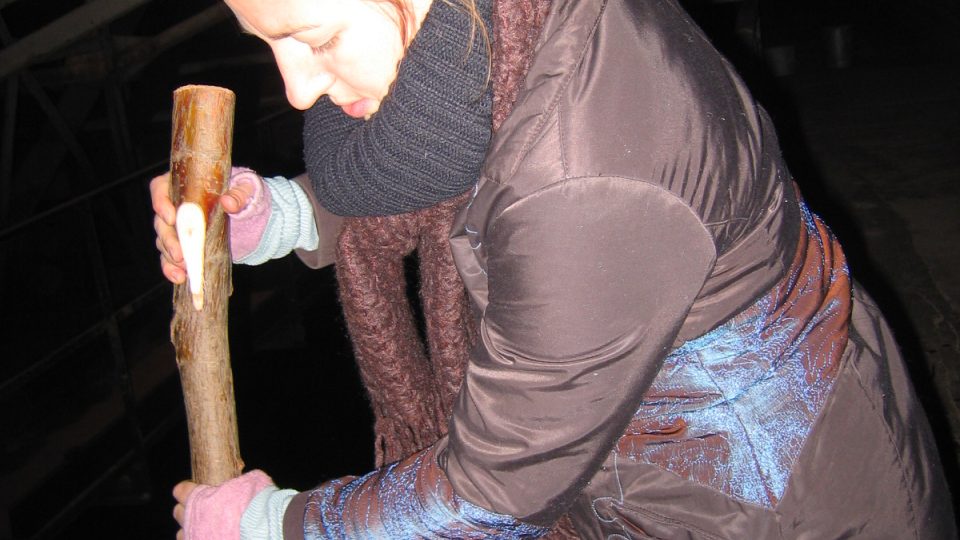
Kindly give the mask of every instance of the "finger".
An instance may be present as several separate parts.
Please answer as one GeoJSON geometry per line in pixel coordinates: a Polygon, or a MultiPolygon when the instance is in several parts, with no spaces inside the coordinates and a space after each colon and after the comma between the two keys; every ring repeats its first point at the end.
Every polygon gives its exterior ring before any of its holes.
{"type": "MultiPolygon", "coordinates": [[[[162,272],[167,279],[176,285],[184,282],[186,278],[185,262],[181,259],[178,261],[173,261],[170,252],[165,245],[162,239],[158,236],[155,240],[156,247],[160,253],[160,262],[162,272]]],[[[175,242],[174,246],[178,255],[180,255],[179,244],[175,242]]]]}
{"type": "Polygon", "coordinates": [[[175,231],[171,231],[160,237],[160,239],[170,262],[179,265],[183,265],[184,260],[180,243],[175,231]]]}
{"type": "Polygon", "coordinates": [[[183,261],[182,251],[175,227],[166,224],[158,215],[154,220],[154,226],[158,242],[158,248],[165,257],[172,263],[180,265],[183,261]]]}
{"type": "Polygon", "coordinates": [[[164,222],[171,226],[175,224],[176,214],[176,210],[169,196],[170,176],[169,172],[156,177],[150,182],[150,191],[153,208],[155,213],[162,218],[164,222]]]}
{"type": "Polygon", "coordinates": [[[186,273],[184,269],[178,266],[171,264],[162,257],[161,258],[161,270],[165,277],[174,284],[182,284],[186,278],[186,273]]]}
{"type": "Polygon", "coordinates": [[[256,188],[249,182],[241,182],[231,187],[228,191],[221,196],[220,202],[226,212],[232,214],[239,212],[247,206],[256,188]]]}
{"type": "Polygon", "coordinates": [[[179,503],[184,504],[192,491],[197,487],[197,484],[189,480],[185,480],[177,484],[173,489],[173,496],[179,503]]]}
{"type": "Polygon", "coordinates": [[[161,264],[165,263],[169,263],[169,257],[163,244],[163,243],[158,236],[155,240],[155,245],[161,256],[161,264]]]}
{"type": "Polygon", "coordinates": [[[173,261],[169,252],[162,239],[158,236],[155,240],[155,245],[160,254],[160,263],[163,274],[172,282],[176,284],[182,283],[185,277],[185,263],[182,261],[173,261]]]}
{"type": "Polygon", "coordinates": [[[183,520],[185,511],[185,507],[181,504],[176,504],[173,511],[173,516],[177,523],[183,526],[183,520]]]}
{"type": "Polygon", "coordinates": [[[184,532],[182,529],[178,531],[176,535],[176,540],[184,540],[184,532]]]}
{"type": "Polygon", "coordinates": [[[162,240],[159,237],[155,239],[155,244],[161,255],[161,264],[169,265],[185,270],[185,263],[183,260],[177,261],[173,261],[170,254],[164,245],[162,240]]]}

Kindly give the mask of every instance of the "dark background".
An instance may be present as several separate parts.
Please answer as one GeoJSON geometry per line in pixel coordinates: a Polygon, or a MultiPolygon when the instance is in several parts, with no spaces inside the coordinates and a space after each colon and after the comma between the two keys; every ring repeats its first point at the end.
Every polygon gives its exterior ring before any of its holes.
{"type": "MultiPolygon", "coordinates": [[[[190,473],[180,391],[169,338],[171,288],[159,272],[147,186],[150,176],[165,170],[169,149],[171,93],[182,84],[215,84],[233,89],[238,94],[233,161],[268,175],[301,173],[300,115],[286,104],[282,84],[265,46],[239,32],[229,16],[212,1],[144,2],[105,24],[93,24],[74,41],[33,54],[20,70],[4,70],[0,181],[0,538],[173,538],[171,487],[190,473]]],[[[960,282],[955,274],[960,226],[960,76],[958,72],[960,9],[954,0],[848,2],[685,1],[685,5],[722,51],[730,57],[774,118],[788,161],[813,209],[827,219],[845,246],[855,276],[878,300],[895,329],[934,428],[954,491],[960,429],[960,282]]],[[[372,465],[371,417],[352,359],[337,301],[332,269],[310,271],[291,256],[256,268],[235,267],[230,329],[242,452],[248,467],[265,469],[283,487],[306,489],[329,477],[366,472],[372,465]]],[[[76,9],[104,3],[61,0],[0,0],[2,55],[76,9]]]]}

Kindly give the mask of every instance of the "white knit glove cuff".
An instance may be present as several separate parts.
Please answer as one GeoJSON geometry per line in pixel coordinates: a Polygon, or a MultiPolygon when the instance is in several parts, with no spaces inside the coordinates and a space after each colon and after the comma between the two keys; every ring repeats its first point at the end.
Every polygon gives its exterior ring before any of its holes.
{"type": "Polygon", "coordinates": [[[293,498],[299,493],[293,489],[281,490],[275,487],[270,487],[263,490],[253,498],[242,515],[240,523],[240,540],[283,540],[283,523],[285,511],[293,498]]]}
{"type": "Polygon", "coordinates": [[[299,186],[294,181],[281,177],[264,178],[264,183],[270,191],[271,201],[271,213],[260,242],[254,250],[245,256],[234,261],[239,264],[258,265],[269,260],[284,257],[295,249],[315,250],[319,244],[319,237],[310,200],[299,186]]]}

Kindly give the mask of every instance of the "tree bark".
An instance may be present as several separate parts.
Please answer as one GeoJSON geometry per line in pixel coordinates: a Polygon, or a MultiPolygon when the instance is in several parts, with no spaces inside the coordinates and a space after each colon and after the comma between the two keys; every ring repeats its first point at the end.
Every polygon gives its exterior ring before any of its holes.
{"type": "Polygon", "coordinates": [[[175,206],[190,202],[197,204],[203,212],[206,228],[203,256],[202,295],[199,307],[187,282],[175,286],[173,301],[175,311],[171,325],[171,334],[180,373],[187,418],[194,481],[212,486],[240,475],[243,465],[239,452],[236,412],[228,340],[228,298],[232,291],[230,259],[225,214],[217,202],[231,171],[231,152],[235,96],[230,90],[215,87],[185,86],[174,91],[173,126],[171,156],[171,198],[175,206]]]}

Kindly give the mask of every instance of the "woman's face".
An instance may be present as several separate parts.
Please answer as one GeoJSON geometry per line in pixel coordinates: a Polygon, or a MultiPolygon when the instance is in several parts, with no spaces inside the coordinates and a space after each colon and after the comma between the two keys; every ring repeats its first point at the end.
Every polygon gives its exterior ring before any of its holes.
{"type": "MultiPolygon", "coordinates": [[[[306,110],[325,94],[348,115],[359,118],[368,117],[378,110],[396,76],[398,64],[404,53],[398,14],[391,3],[372,0],[225,0],[236,16],[243,29],[259,37],[270,46],[284,81],[288,101],[297,109],[306,110]]],[[[419,0],[413,3],[413,23],[417,28],[426,11],[419,0]]]]}

